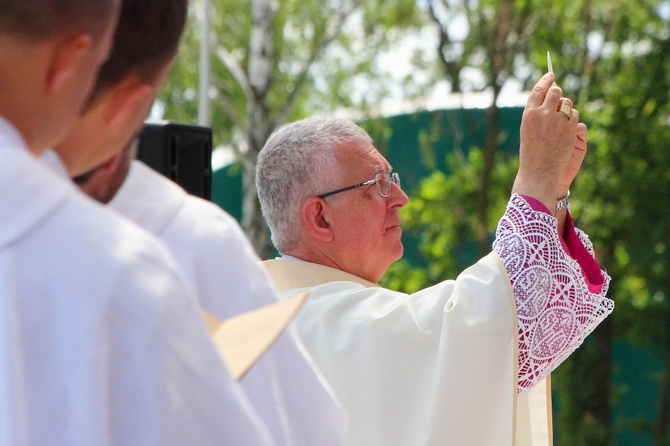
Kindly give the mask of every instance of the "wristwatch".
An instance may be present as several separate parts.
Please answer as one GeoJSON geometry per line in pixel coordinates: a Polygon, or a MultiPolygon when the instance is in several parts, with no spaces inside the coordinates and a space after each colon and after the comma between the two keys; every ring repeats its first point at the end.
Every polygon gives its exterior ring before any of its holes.
{"type": "Polygon", "coordinates": [[[566,209],[570,210],[570,191],[568,190],[567,194],[563,197],[557,200],[556,206],[556,210],[566,209]]]}

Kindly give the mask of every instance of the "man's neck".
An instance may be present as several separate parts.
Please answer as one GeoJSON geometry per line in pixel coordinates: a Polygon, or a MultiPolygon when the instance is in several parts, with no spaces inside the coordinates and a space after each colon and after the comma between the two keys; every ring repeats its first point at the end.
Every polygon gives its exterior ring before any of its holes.
{"type": "Polygon", "coordinates": [[[49,67],[51,63],[55,39],[46,39],[39,41],[27,40],[21,37],[0,33],[0,115],[6,119],[18,130],[30,151],[36,156],[42,155],[49,147],[52,142],[48,134],[50,127],[44,118],[53,103],[45,84],[50,75],[49,67]]]}

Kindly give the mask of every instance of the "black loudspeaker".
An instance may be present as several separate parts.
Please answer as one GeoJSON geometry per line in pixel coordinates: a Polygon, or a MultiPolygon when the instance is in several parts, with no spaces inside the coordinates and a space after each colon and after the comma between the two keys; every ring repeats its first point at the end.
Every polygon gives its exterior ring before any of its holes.
{"type": "Polygon", "coordinates": [[[155,170],[179,184],[189,193],[210,201],[211,197],[212,174],[211,167],[212,141],[212,128],[165,122],[167,123],[145,123],[140,134],[137,158],[155,170]]]}

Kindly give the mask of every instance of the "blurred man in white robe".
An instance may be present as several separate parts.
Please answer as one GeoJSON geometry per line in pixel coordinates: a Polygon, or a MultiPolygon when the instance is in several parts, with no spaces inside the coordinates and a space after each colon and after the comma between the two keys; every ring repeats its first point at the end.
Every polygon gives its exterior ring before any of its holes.
{"type": "MultiPolygon", "coordinates": [[[[268,275],[236,220],[215,204],[187,193],[177,184],[135,159],[136,142],[100,166],[75,179],[82,191],[144,228],[164,241],[185,272],[189,282],[195,289],[199,305],[218,319],[226,319],[277,301],[277,294],[268,275]]],[[[293,329],[289,327],[243,378],[241,383],[250,401],[270,430],[278,445],[330,445],[343,444],[347,419],[342,409],[334,400],[329,388],[316,369],[293,329]]]]}
{"type": "MultiPolygon", "coordinates": [[[[126,21],[122,15],[111,57],[102,67],[88,105],[70,133],[54,148],[84,192],[131,220],[163,241],[180,265],[188,284],[194,291],[194,303],[221,321],[279,300],[268,276],[238,224],[218,206],[188,194],[180,187],[138,161],[132,162],[136,150],[132,142],[168,74],[175,49],[160,51],[166,36],[152,44],[149,35],[175,35],[155,11],[156,21],[148,23],[132,19],[134,10],[128,6],[126,21]],[[91,154],[86,160],[81,153],[91,154]],[[94,158],[98,163],[90,169],[94,158]],[[83,172],[84,164],[90,168],[83,172]]],[[[324,382],[293,331],[289,330],[282,334],[241,381],[242,390],[277,445],[341,445],[345,434],[346,416],[324,382]]]]}
{"type": "MultiPolygon", "coordinates": [[[[83,196],[68,179],[55,174],[37,159],[46,149],[61,140],[75,122],[90,91],[100,65],[108,57],[121,5],[118,0],[0,0],[0,189],[0,340],[0,445],[208,445],[270,445],[275,444],[238,387],[231,381],[193,302],[190,291],[170,253],[155,238],[83,196]]],[[[162,8],[187,9],[183,2],[141,0],[137,5],[152,3],[162,8]]]]}
{"type": "Polygon", "coordinates": [[[554,81],[553,74],[546,75],[538,82],[528,100],[521,127],[520,166],[508,206],[499,224],[492,252],[457,277],[410,295],[382,288],[376,285],[391,263],[403,256],[399,210],[409,200],[400,187],[400,177],[376,149],[367,133],[347,119],[313,118],[291,123],[273,132],[258,157],[256,184],[262,208],[281,258],[265,262],[279,290],[286,296],[307,289],[311,297],[294,321],[305,345],[351,417],[348,444],[360,446],[453,445],[552,445],[548,376],[614,308],[606,295],[609,279],[594,259],[590,243],[583,233],[575,229],[567,210],[568,188],[580,168],[586,149],[586,127],[554,81]]]}

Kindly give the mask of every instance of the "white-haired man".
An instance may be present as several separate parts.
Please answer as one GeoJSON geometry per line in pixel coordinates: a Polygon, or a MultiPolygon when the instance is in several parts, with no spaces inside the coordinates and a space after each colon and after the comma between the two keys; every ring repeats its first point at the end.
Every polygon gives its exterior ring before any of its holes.
{"type": "Polygon", "coordinates": [[[613,304],[605,295],[610,278],[598,267],[586,235],[575,229],[565,207],[568,188],[580,168],[586,149],[586,127],[554,81],[553,73],[539,80],[528,100],[521,127],[520,165],[506,213],[500,221],[492,252],[454,279],[409,295],[384,289],[376,285],[390,264],[403,255],[399,211],[408,200],[391,168],[362,129],[346,120],[315,118],[292,123],[274,132],[259,155],[256,180],[261,205],[282,258],[265,262],[280,291],[287,295],[309,288],[311,297],[295,321],[304,342],[351,417],[349,445],[551,445],[550,403],[546,378],[612,310],[613,304]]]}

